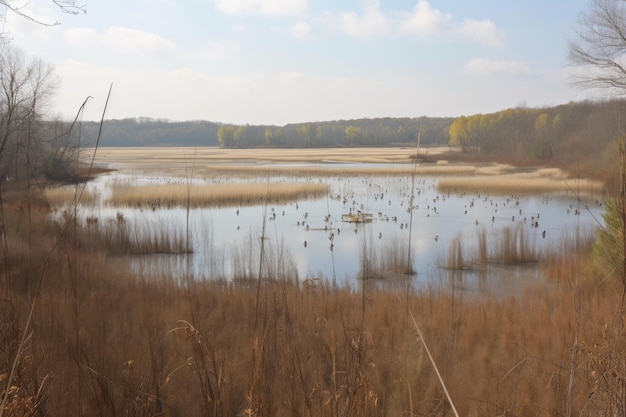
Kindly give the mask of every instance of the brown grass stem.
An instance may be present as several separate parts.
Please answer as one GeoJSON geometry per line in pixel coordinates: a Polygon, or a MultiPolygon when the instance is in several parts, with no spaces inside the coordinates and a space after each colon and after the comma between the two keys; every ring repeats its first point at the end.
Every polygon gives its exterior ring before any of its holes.
{"type": "Polygon", "coordinates": [[[410,313],[411,319],[418,334],[420,340],[423,346],[426,351],[435,372],[448,401],[456,417],[459,417],[459,413],[458,413],[446,386],[446,385],[441,375],[434,359],[423,336],[419,326],[411,311],[410,313]]]}
{"type": "Polygon", "coordinates": [[[423,125],[423,118],[420,122],[420,125],[416,141],[415,160],[413,165],[413,169],[411,173],[411,190],[409,202],[409,211],[410,215],[409,224],[409,229],[408,244],[407,257],[406,274],[413,274],[414,272],[412,258],[411,246],[413,226],[413,216],[415,201],[415,183],[416,175],[417,161],[419,154],[419,150],[421,142],[421,138],[423,125]]]}
{"type": "MultiPolygon", "coordinates": [[[[17,347],[14,359],[13,359],[7,379],[6,386],[0,407],[0,417],[2,417],[5,411],[9,392],[12,385],[16,370],[21,357],[25,342],[30,331],[30,326],[32,322],[37,302],[39,298],[45,275],[47,266],[57,246],[59,245],[60,239],[56,239],[53,247],[47,254],[42,265],[38,278],[28,314],[22,330],[22,334],[17,347]]],[[[97,140],[99,140],[103,121],[112,87],[111,84],[107,97],[103,111],[97,140]]],[[[83,103],[77,113],[77,118],[83,111],[88,98],[83,103]]],[[[61,235],[62,237],[69,224],[69,221],[64,224],[61,235]]],[[[31,208],[29,204],[29,213],[31,208]]]]}

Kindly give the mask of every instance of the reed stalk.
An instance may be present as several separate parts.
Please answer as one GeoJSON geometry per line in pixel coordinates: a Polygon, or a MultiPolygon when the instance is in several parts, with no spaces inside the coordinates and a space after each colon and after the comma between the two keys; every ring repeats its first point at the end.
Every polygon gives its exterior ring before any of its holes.
{"type": "Polygon", "coordinates": [[[421,141],[422,130],[423,124],[423,119],[421,120],[416,142],[415,159],[413,165],[413,169],[411,175],[411,192],[409,202],[409,214],[410,212],[409,229],[408,244],[407,257],[406,274],[414,274],[411,248],[413,225],[413,214],[415,202],[415,184],[417,164],[417,160],[419,153],[419,149],[421,141]]]}
{"type": "MultiPolygon", "coordinates": [[[[6,387],[3,393],[7,393],[10,391],[18,364],[22,354],[27,337],[30,332],[30,327],[33,319],[36,306],[41,293],[41,290],[46,273],[47,266],[57,246],[60,242],[60,239],[55,241],[53,248],[49,251],[44,260],[39,274],[28,314],[22,330],[22,334],[18,344],[14,358],[11,365],[10,370],[6,379],[6,387]]],[[[107,97],[103,111],[96,143],[96,150],[101,136],[102,127],[112,88],[111,84],[107,97]]],[[[5,411],[7,403],[8,395],[3,395],[0,404],[0,417],[2,417],[5,411]]],[[[82,113],[89,98],[87,98],[81,106],[74,121],[70,127],[71,129],[78,118],[82,113]]],[[[68,228],[69,222],[63,225],[61,232],[62,237],[68,228]]],[[[32,251],[32,241],[28,249],[32,251]]],[[[81,195],[79,193],[77,200],[79,200],[81,195]]],[[[29,213],[32,204],[29,204],[29,213]]],[[[30,179],[30,169],[28,175],[30,179]]],[[[30,185],[28,189],[30,194],[30,185]]]]}
{"type": "Polygon", "coordinates": [[[450,245],[448,261],[447,268],[450,270],[464,270],[463,255],[462,246],[462,242],[460,237],[456,237],[451,241],[450,245]]]}
{"type": "Polygon", "coordinates": [[[428,346],[416,321],[412,313],[410,313],[411,319],[418,334],[420,340],[428,356],[432,366],[443,389],[447,400],[455,416],[459,417],[459,413],[457,411],[453,401],[449,393],[446,385],[441,375],[428,346]]]}
{"type": "Polygon", "coordinates": [[[186,187],[182,188],[176,184],[135,186],[131,185],[117,185],[113,188],[110,203],[116,206],[122,206],[152,209],[169,208],[178,206],[203,207],[213,207],[236,206],[264,204],[265,201],[287,202],[322,196],[328,193],[328,185],[317,183],[272,183],[265,187],[261,187],[257,184],[241,183],[202,185],[189,183],[186,187]]]}

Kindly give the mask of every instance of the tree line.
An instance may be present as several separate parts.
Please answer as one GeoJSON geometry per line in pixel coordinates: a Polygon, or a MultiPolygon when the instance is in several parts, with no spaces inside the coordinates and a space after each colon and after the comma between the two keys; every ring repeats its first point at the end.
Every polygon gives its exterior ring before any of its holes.
{"type": "MultiPolygon", "coordinates": [[[[426,145],[446,145],[449,140],[448,129],[455,118],[382,118],[290,124],[284,126],[268,125],[241,125],[223,124],[201,120],[178,122],[143,117],[114,120],[106,120],[100,141],[100,146],[217,146],[228,148],[276,147],[283,148],[306,147],[365,146],[384,146],[414,144],[422,123],[422,143],[426,145]]],[[[95,122],[83,122],[83,129],[87,138],[95,138],[100,125],[95,122]]]]}
{"type": "MultiPolygon", "coordinates": [[[[204,121],[175,122],[161,119],[139,118],[105,121],[99,146],[216,146],[231,148],[277,147],[275,148],[394,146],[414,146],[421,127],[421,145],[426,146],[456,146],[467,154],[475,153],[484,158],[516,160],[530,159],[542,162],[579,163],[612,155],[617,137],[617,123],[626,113],[626,100],[616,99],[605,101],[584,101],[539,108],[517,107],[491,113],[442,118],[380,118],[301,123],[282,126],[262,125],[235,125],[204,121]]],[[[85,122],[82,128],[85,138],[84,145],[93,144],[99,125],[95,122],[85,122]]]]}
{"type": "Polygon", "coordinates": [[[218,141],[220,146],[227,148],[240,148],[264,146],[285,148],[296,147],[330,147],[343,146],[372,147],[414,144],[422,124],[422,144],[447,144],[449,138],[448,129],[454,118],[425,118],[378,118],[290,124],[281,127],[277,126],[244,126],[222,125],[218,131],[218,141]]]}
{"type": "Polygon", "coordinates": [[[510,159],[515,160],[528,159],[567,165],[577,164],[582,167],[594,164],[600,167],[611,161],[617,149],[618,131],[618,124],[626,114],[626,102],[622,98],[604,101],[584,101],[543,108],[515,108],[487,114],[478,114],[458,117],[450,126],[450,145],[458,147],[467,153],[474,152],[495,160],[510,159]]]}
{"type": "MultiPolygon", "coordinates": [[[[98,146],[134,147],[161,146],[217,146],[225,148],[246,148],[265,147],[286,148],[415,146],[417,137],[422,127],[421,146],[449,146],[461,149],[466,155],[476,155],[484,159],[518,162],[528,160],[543,164],[564,165],[578,164],[587,173],[600,170],[614,162],[618,122],[626,113],[626,100],[572,102],[552,107],[535,108],[517,107],[492,113],[467,115],[454,118],[378,118],[290,124],[283,126],[261,125],[235,125],[199,120],[181,122],[147,118],[132,118],[116,120],[105,120],[98,146]]],[[[94,146],[100,127],[98,122],[82,122],[80,130],[80,146],[94,146]]],[[[63,130],[59,121],[40,121],[40,125],[50,132],[63,130]]]]}
{"type": "MultiPolygon", "coordinates": [[[[185,121],[181,122],[142,117],[134,118],[105,120],[101,134],[99,146],[110,147],[133,147],[156,146],[218,146],[217,134],[220,124],[203,120],[185,121]]],[[[82,128],[87,146],[94,146],[100,126],[99,122],[83,122],[82,128]]]]}

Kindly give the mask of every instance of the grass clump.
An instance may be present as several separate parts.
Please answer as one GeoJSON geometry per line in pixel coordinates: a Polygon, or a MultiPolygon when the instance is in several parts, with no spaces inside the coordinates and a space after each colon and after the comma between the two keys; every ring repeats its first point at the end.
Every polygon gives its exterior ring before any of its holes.
{"type": "Polygon", "coordinates": [[[495,249],[492,256],[495,261],[505,265],[513,265],[538,261],[538,254],[535,246],[527,236],[523,224],[519,224],[514,227],[504,227],[497,236],[495,245],[495,249]]]}
{"type": "Polygon", "coordinates": [[[76,200],[80,194],[80,202],[87,205],[95,203],[95,195],[92,193],[87,191],[80,193],[77,191],[76,187],[72,186],[57,186],[55,187],[48,187],[44,189],[44,194],[45,198],[50,205],[55,206],[65,205],[70,204],[76,200]]]}
{"type": "Polygon", "coordinates": [[[457,237],[452,240],[450,244],[449,255],[448,259],[447,268],[453,270],[460,270],[464,269],[463,256],[463,250],[462,246],[461,237],[457,237]]]}
{"type": "Polygon", "coordinates": [[[544,168],[527,172],[503,173],[500,169],[495,173],[483,172],[479,175],[474,176],[454,177],[441,178],[438,183],[438,188],[442,191],[457,191],[464,190],[473,192],[477,190],[494,194],[526,194],[554,192],[574,193],[574,189],[577,195],[591,194],[596,195],[602,191],[604,186],[603,182],[585,179],[574,179],[566,177],[561,170],[544,168]]]}
{"type": "Polygon", "coordinates": [[[88,216],[83,221],[75,218],[73,210],[66,209],[58,217],[59,227],[68,224],[72,226],[67,229],[67,239],[72,243],[83,249],[104,251],[108,254],[113,256],[126,255],[169,254],[189,253],[194,251],[192,247],[187,247],[186,234],[170,225],[159,224],[157,228],[148,223],[140,223],[135,219],[131,220],[126,218],[122,212],[117,212],[116,216],[111,218],[102,218],[95,216],[88,216]]]}
{"type": "Polygon", "coordinates": [[[397,235],[385,236],[381,234],[375,238],[370,234],[361,244],[359,279],[364,280],[390,280],[407,275],[411,275],[413,271],[412,265],[409,265],[409,259],[407,258],[408,242],[397,235]]]}
{"type": "Polygon", "coordinates": [[[214,184],[208,185],[190,184],[189,188],[174,184],[137,186],[124,184],[114,186],[110,202],[116,206],[144,207],[153,209],[179,206],[206,207],[255,205],[269,201],[282,203],[323,196],[328,193],[328,185],[319,183],[270,183],[266,184],[248,183],[233,184],[214,184]]]}
{"type": "Polygon", "coordinates": [[[485,270],[489,264],[497,264],[508,266],[537,262],[540,260],[538,251],[532,239],[526,232],[523,223],[514,226],[501,228],[495,233],[492,238],[488,238],[485,228],[481,228],[477,233],[476,240],[471,247],[467,248],[463,245],[462,237],[458,236],[451,241],[447,259],[439,265],[444,268],[451,270],[471,270],[476,269],[485,270]]]}

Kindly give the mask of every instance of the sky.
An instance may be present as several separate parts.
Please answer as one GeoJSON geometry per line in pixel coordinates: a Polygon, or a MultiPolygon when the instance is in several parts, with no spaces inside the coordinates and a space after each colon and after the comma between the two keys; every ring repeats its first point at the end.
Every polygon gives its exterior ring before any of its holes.
{"type": "Polygon", "coordinates": [[[233,124],[283,125],[293,123],[384,117],[449,117],[494,112],[518,106],[537,107],[552,106],[585,99],[585,93],[572,87],[567,58],[568,43],[575,38],[576,19],[587,6],[587,0],[244,0],[81,0],[87,11],[74,16],[60,12],[51,0],[11,0],[37,21],[60,24],[46,27],[5,11],[4,32],[22,52],[51,64],[59,81],[52,113],[71,120],[89,96],[82,120],[100,120],[110,85],[112,89],[105,119],[148,117],[175,121],[202,120],[233,124]]]}

